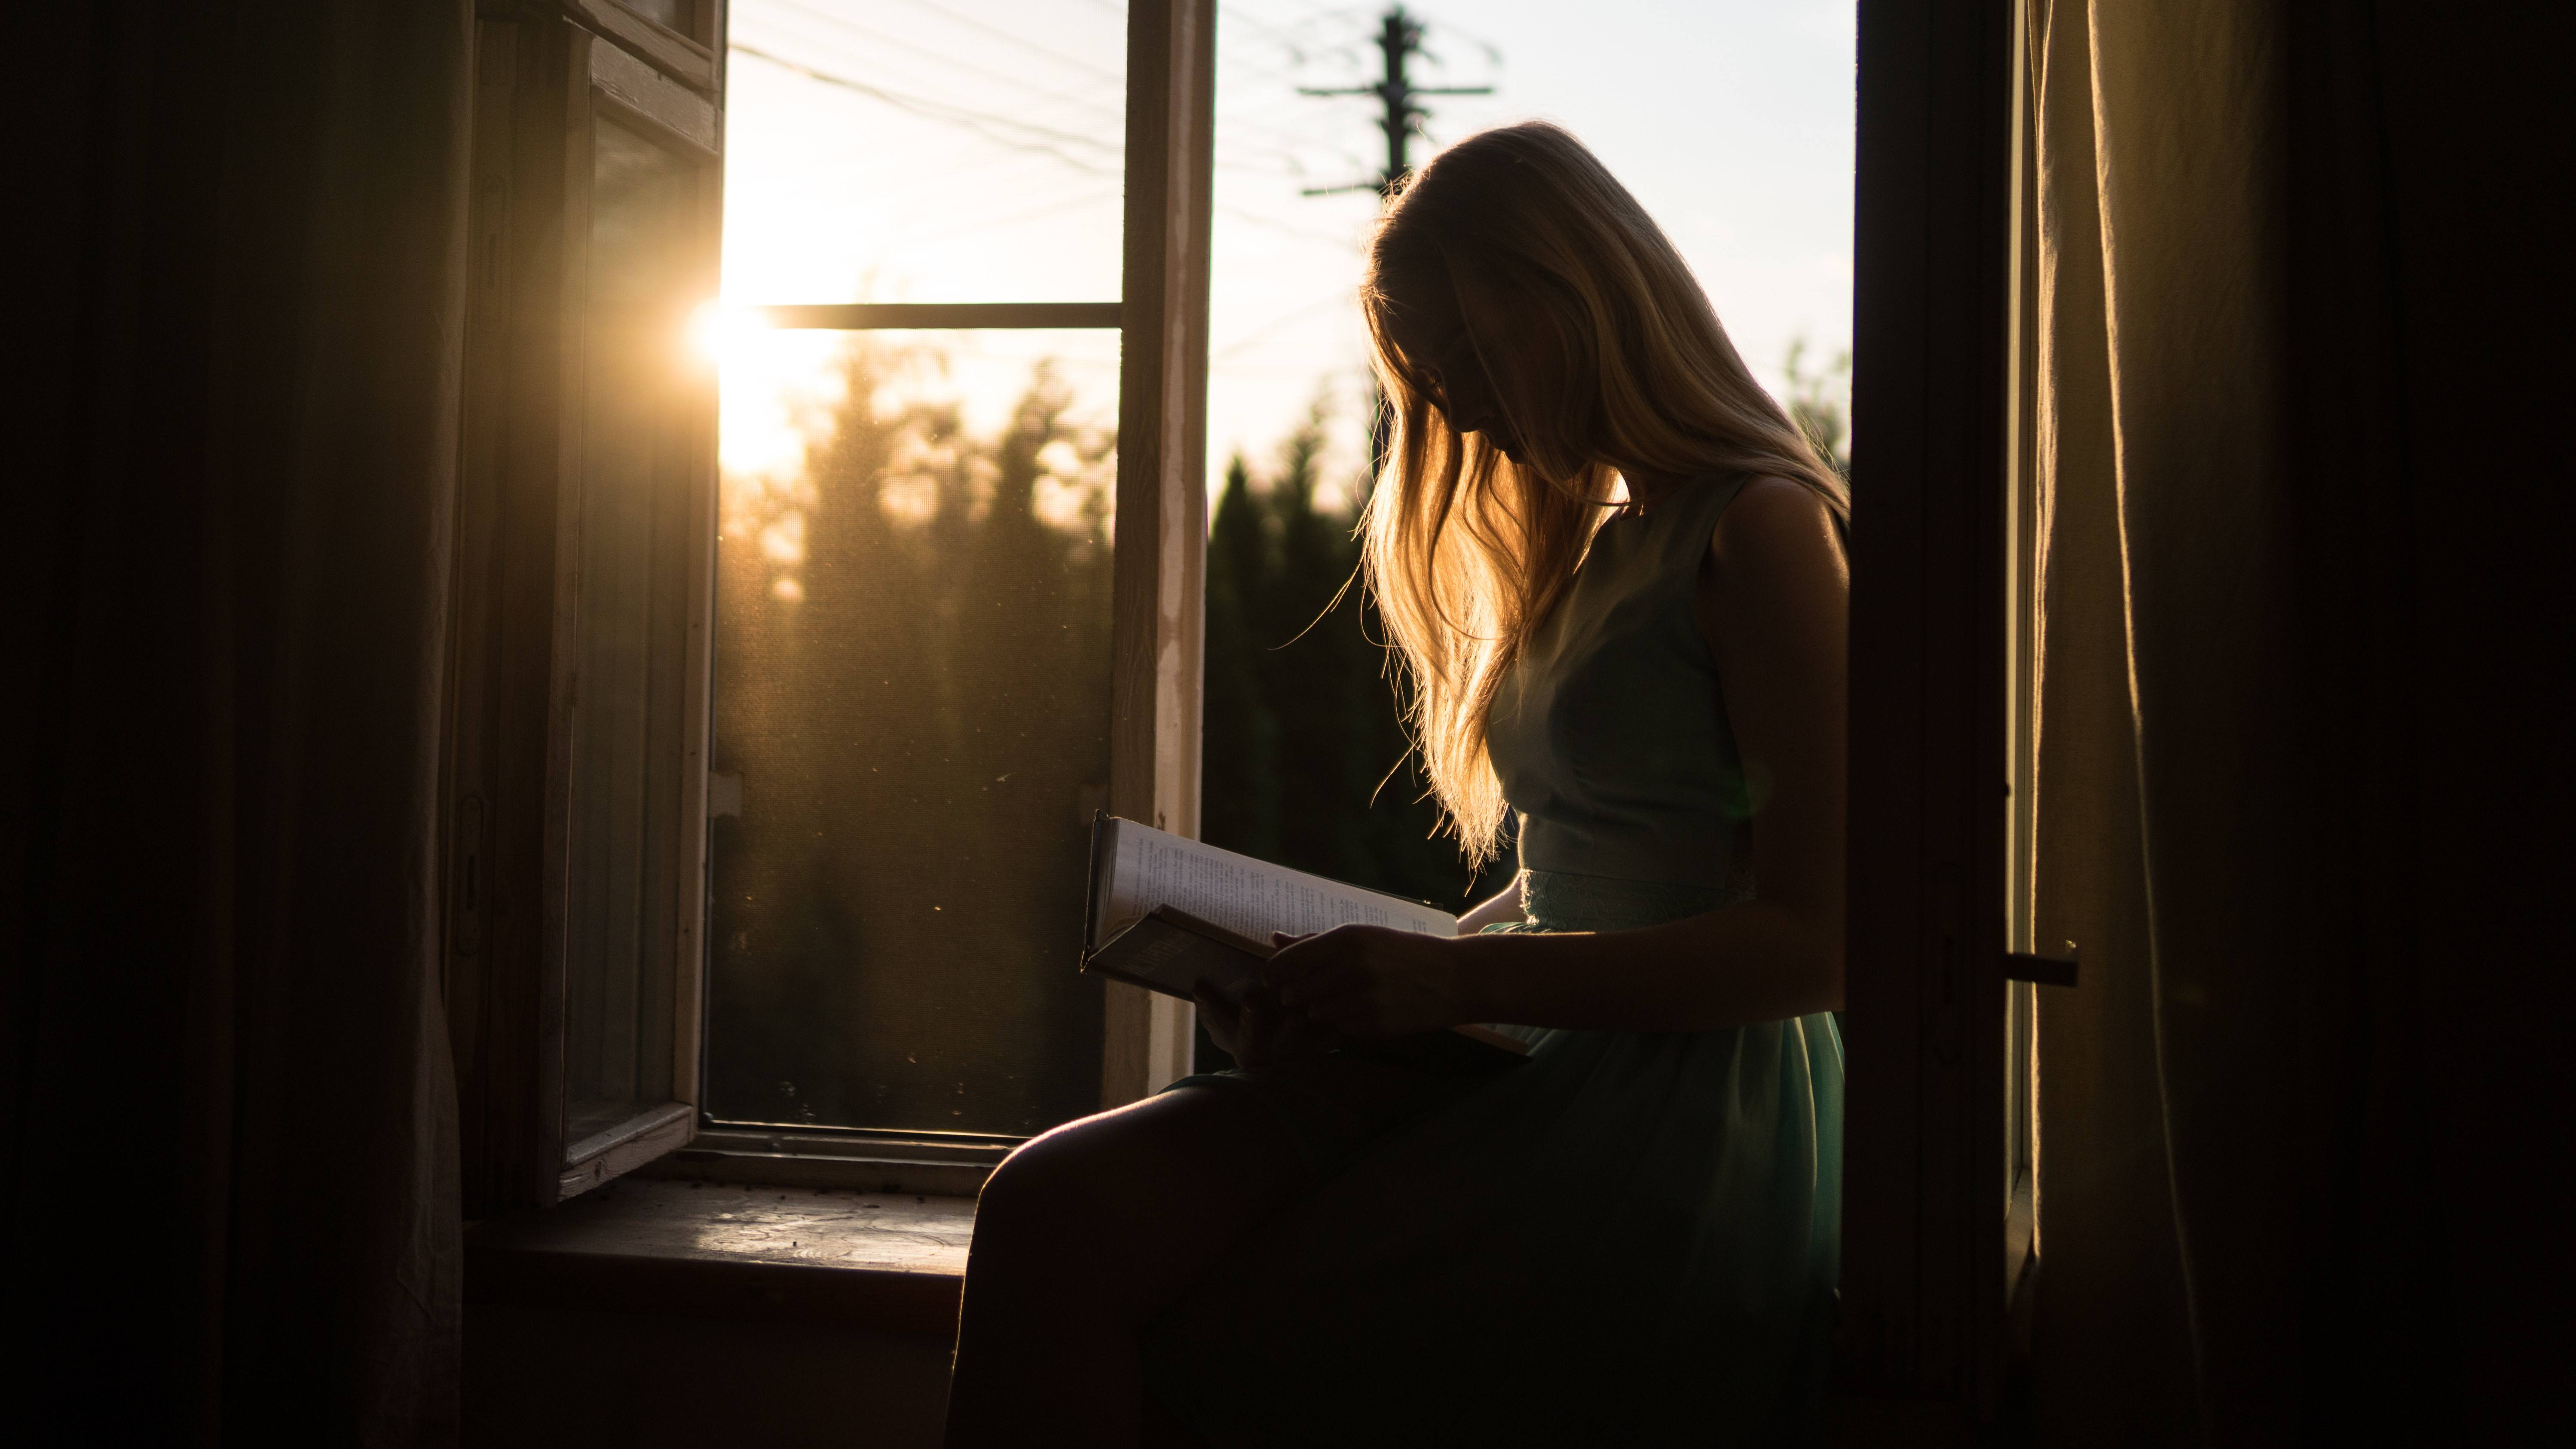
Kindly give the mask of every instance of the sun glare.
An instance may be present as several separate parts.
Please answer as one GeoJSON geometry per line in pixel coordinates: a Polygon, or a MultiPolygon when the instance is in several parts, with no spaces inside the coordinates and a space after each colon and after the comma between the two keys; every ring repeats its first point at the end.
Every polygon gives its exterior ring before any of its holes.
{"type": "Polygon", "coordinates": [[[721,397],[720,451],[727,474],[787,479],[800,472],[815,409],[838,400],[835,359],[844,344],[842,333],[776,329],[759,308],[715,298],[699,304],[687,325],[687,348],[698,366],[713,365],[721,397]]]}
{"type": "Polygon", "coordinates": [[[751,309],[726,303],[720,298],[709,298],[695,309],[688,327],[691,346],[699,357],[720,369],[737,368],[749,360],[750,352],[770,330],[763,316],[751,309]]]}

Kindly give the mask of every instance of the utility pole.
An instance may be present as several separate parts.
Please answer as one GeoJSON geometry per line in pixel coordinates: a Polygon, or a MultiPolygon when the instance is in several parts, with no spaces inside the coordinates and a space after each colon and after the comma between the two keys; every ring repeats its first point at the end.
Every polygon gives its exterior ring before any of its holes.
{"type": "Polygon", "coordinates": [[[1492,87],[1416,87],[1409,80],[1410,59],[1422,52],[1423,25],[1398,5],[1391,6],[1382,18],[1377,44],[1383,56],[1382,79],[1374,85],[1334,89],[1300,87],[1300,93],[1309,96],[1375,96],[1383,106],[1382,126],[1386,143],[1386,168],[1376,180],[1331,187],[1306,189],[1309,196],[1371,189],[1390,199],[1410,172],[1409,147],[1428,114],[1413,98],[1426,95],[1491,95],[1492,87]]]}
{"type": "MultiPolygon", "coordinates": [[[[1381,102],[1386,151],[1386,167],[1376,180],[1304,190],[1307,197],[1371,189],[1391,201],[1410,174],[1409,143],[1418,135],[1429,112],[1414,100],[1423,95],[1491,95],[1492,87],[1416,87],[1409,81],[1410,60],[1422,53],[1424,25],[1397,3],[1384,13],[1376,42],[1383,56],[1382,76],[1378,84],[1347,88],[1300,88],[1300,94],[1319,97],[1374,96],[1381,102]]],[[[1389,438],[1385,401],[1372,386],[1369,419],[1370,479],[1374,480],[1385,468],[1389,438]]]]}

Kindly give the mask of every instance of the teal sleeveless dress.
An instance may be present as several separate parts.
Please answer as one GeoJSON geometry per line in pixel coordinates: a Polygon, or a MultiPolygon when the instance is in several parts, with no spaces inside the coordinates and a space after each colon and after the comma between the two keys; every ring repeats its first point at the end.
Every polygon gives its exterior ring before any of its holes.
{"type": "MultiPolygon", "coordinates": [[[[1843,1068],[1832,1016],[1704,1032],[1510,1029],[1534,1045],[1526,1061],[1492,1074],[1423,1088],[1389,1121],[1255,1068],[1176,1083],[1247,1092],[1273,1111],[1305,1150],[1318,1178],[1152,1325],[1145,1345],[1148,1388],[1169,1412],[1216,1446],[1796,1444],[1814,1442],[1820,1422],[1838,1267],[1843,1068]]],[[[1693,619],[1695,586],[1717,519],[1742,479],[1701,480],[1645,516],[1619,514],[1604,522],[1568,593],[1533,639],[1489,717],[1491,755],[1520,822],[1525,921],[1500,930],[1609,932],[1650,927],[1750,898],[1750,819],[1761,803],[1737,757],[1714,664],[1693,619]]]]}

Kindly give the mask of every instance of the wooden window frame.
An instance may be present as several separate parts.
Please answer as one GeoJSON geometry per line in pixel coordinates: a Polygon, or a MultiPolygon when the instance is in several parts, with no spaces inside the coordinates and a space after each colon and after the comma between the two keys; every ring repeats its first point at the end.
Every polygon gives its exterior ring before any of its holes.
{"type": "MultiPolygon", "coordinates": [[[[2032,84],[2032,21],[2027,0],[2012,0],[2010,270],[2008,281],[2004,577],[2007,702],[2005,757],[2008,768],[2004,900],[2007,951],[2024,957],[2066,952],[2070,943],[2035,940],[2039,698],[2040,532],[2044,520],[2036,468],[2038,441],[2038,229],[2035,89],[2032,84]]],[[[2007,1192],[2003,1274],[2008,1320],[2025,1332],[2038,1267],[2037,1173],[2038,1169],[2037,983],[2006,979],[2003,1181],[2007,1192]]]]}
{"type": "MultiPolygon", "coordinates": [[[[1113,584],[1113,680],[1109,811],[1195,840],[1199,833],[1207,512],[1205,471],[1217,0],[1130,0],[1120,421],[1113,584]]],[[[1106,982],[1101,1103],[1105,1109],[1139,1099],[1190,1073],[1195,1020],[1190,1004],[1121,983],[1106,982]]]]}
{"type": "MultiPolygon", "coordinates": [[[[727,8],[726,0],[686,0],[687,21],[675,30],[615,0],[560,0],[562,14],[582,27],[636,54],[662,73],[711,97],[721,93],[723,70],[720,54],[727,8]]],[[[545,0],[537,0],[531,8],[541,12],[548,8],[545,0]]]]}
{"type": "Polygon", "coordinates": [[[1967,1443],[2002,1410],[2007,1366],[2009,1199],[2005,1132],[2009,853],[2008,795],[2015,706],[2012,624],[2026,621],[2012,560],[2028,544],[2014,479],[2029,457],[2017,379],[2028,375],[2015,228],[2026,230],[2015,124],[2018,0],[1860,0],[1853,411],[1859,442],[1852,527],[1850,838],[1842,1318],[1837,1337],[1834,1440],[1853,1443],[1967,1443]]]}
{"type": "MultiPolygon", "coordinates": [[[[442,981],[459,1088],[464,1199],[469,1217],[555,1204],[688,1143],[696,1129],[704,977],[705,777],[716,495],[715,412],[711,379],[688,442],[679,779],[667,951],[672,1029],[669,1098],[577,1141],[566,1141],[566,1001],[574,723],[578,700],[584,297],[592,127],[603,117],[639,134],[697,169],[692,259],[712,295],[721,218],[721,71],[699,39],[673,33],[607,0],[487,6],[479,17],[455,580],[442,777],[442,981]]],[[[701,0],[692,15],[709,34],[722,22],[715,0],[701,0]]]]}

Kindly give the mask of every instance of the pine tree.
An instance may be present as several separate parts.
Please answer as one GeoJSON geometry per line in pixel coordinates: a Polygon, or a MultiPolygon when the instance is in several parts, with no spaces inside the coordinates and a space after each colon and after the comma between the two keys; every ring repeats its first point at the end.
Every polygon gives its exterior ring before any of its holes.
{"type": "Polygon", "coordinates": [[[1279,863],[1341,879],[1364,873],[1353,787],[1356,771],[1346,725],[1355,704],[1346,651],[1335,648],[1336,634],[1354,623],[1345,590],[1358,560],[1346,520],[1319,513],[1315,503],[1326,416],[1320,403],[1280,447],[1280,468],[1266,498],[1277,545],[1277,570],[1263,602],[1260,670],[1271,712],[1279,723],[1275,773],[1281,793],[1279,863]]]}
{"type": "Polygon", "coordinates": [[[1247,464],[1239,453],[1231,459],[1212,521],[1207,564],[1201,806],[1202,839],[1257,858],[1275,859],[1279,850],[1278,725],[1266,699],[1259,667],[1256,604],[1267,597],[1276,571],[1268,507],[1252,491],[1247,464]]]}

